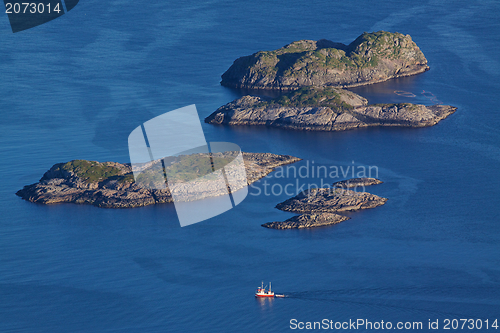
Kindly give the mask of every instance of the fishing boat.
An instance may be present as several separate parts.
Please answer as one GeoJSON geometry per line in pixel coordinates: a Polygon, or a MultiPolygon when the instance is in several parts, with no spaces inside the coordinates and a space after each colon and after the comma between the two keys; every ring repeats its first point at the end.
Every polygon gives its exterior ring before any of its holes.
{"type": "Polygon", "coordinates": [[[266,290],[267,285],[265,288],[262,281],[261,287],[258,287],[256,293],[255,292],[255,297],[274,297],[274,292],[271,291],[271,283],[270,281],[269,289],[267,292],[266,290]]]}

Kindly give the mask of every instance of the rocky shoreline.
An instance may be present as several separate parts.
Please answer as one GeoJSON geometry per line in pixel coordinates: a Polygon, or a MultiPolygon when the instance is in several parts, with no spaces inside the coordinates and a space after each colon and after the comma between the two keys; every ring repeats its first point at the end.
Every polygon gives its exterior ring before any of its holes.
{"type": "Polygon", "coordinates": [[[271,222],[261,225],[266,228],[279,229],[310,228],[330,225],[340,223],[350,218],[336,213],[345,212],[374,208],[385,204],[389,199],[365,192],[358,192],[345,189],[347,187],[368,186],[383,183],[379,180],[374,178],[356,178],[353,179],[334,183],[333,187],[327,188],[313,189],[302,192],[296,196],[278,204],[276,208],[284,211],[302,214],[281,222],[271,222]]]}
{"type": "Polygon", "coordinates": [[[228,87],[253,89],[292,90],[307,86],[314,86],[353,87],[381,82],[394,78],[418,74],[428,70],[427,60],[422,52],[409,35],[380,31],[371,33],[364,33],[348,45],[323,39],[318,41],[306,40],[296,41],[281,48],[273,51],[260,51],[248,56],[241,57],[235,60],[233,64],[222,76],[221,84],[228,87]]]}
{"type": "MultiPolygon", "coordinates": [[[[15,193],[26,201],[44,204],[67,203],[88,204],[104,208],[131,208],[163,203],[172,202],[172,198],[168,189],[162,190],[148,189],[138,186],[134,180],[130,164],[125,164],[113,162],[101,162],[81,160],[76,160],[65,163],[59,163],[50,168],[37,183],[27,186],[15,193]]],[[[243,153],[243,157],[247,176],[248,185],[264,177],[277,167],[299,161],[301,159],[291,156],[266,153],[243,153]]]]}

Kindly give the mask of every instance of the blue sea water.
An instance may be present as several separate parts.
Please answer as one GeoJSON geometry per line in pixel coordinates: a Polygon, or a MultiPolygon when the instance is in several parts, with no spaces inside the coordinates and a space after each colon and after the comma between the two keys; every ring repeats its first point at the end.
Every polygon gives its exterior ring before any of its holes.
{"type": "MultiPolygon", "coordinates": [[[[342,1],[243,2],[239,1],[142,2],[82,0],[71,12],[47,24],[13,35],[6,14],[0,21],[0,137],[1,193],[0,246],[0,332],[289,332],[290,320],[343,322],[360,318],[375,322],[424,322],[439,320],[440,331],[446,319],[500,319],[500,225],[499,221],[500,105],[500,4],[496,1],[342,1]],[[322,229],[277,231],[260,227],[262,223],[287,219],[291,215],[273,207],[290,196],[255,194],[274,184],[295,183],[296,179],[269,177],[258,182],[243,203],[218,217],[181,229],[172,204],[116,210],[69,204],[46,206],[25,202],[13,194],[19,189],[38,180],[51,165],[75,159],[128,162],[127,136],[136,126],[156,116],[189,104],[196,104],[201,119],[242,93],[219,85],[220,76],[237,57],[276,48],[298,39],[329,39],[347,44],[364,31],[396,31],[411,35],[428,59],[431,70],[420,75],[353,89],[373,102],[443,103],[458,107],[457,112],[434,127],[418,129],[377,128],[335,133],[313,133],[266,128],[203,126],[207,141],[236,142],[244,151],[294,155],[304,159],[295,166],[376,166],[382,183],[366,190],[390,199],[385,206],[350,214],[351,220],[322,229]],[[273,288],[289,298],[257,301],[252,294],[261,281],[273,281],[273,288]]],[[[301,185],[316,182],[319,178],[300,179],[301,185]]]]}

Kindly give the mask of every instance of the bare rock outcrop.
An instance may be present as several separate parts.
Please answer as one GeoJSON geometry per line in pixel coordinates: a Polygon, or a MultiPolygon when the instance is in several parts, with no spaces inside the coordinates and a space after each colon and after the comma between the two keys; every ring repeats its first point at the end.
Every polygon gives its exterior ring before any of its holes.
{"type": "Polygon", "coordinates": [[[281,203],[276,206],[280,210],[302,214],[305,213],[318,213],[322,212],[329,213],[334,213],[348,211],[354,211],[377,207],[386,203],[387,199],[365,192],[359,192],[337,188],[322,188],[307,190],[300,193],[296,196],[281,203]]]}

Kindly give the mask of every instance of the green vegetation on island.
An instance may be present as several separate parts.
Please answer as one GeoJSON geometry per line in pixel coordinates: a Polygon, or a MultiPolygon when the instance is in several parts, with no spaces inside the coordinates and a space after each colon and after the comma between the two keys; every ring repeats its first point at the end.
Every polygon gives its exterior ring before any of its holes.
{"type": "Polygon", "coordinates": [[[429,68],[425,56],[408,35],[383,31],[369,33],[365,32],[348,45],[323,39],[318,41],[306,40],[295,41],[279,49],[270,51],[260,51],[253,54],[236,59],[233,64],[222,76],[221,85],[242,88],[287,90],[307,86],[336,86],[341,87],[356,86],[384,81],[395,77],[412,75],[423,72],[429,68]]]}
{"type": "Polygon", "coordinates": [[[340,91],[336,88],[328,87],[321,89],[314,87],[305,87],[287,93],[279,97],[266,101],[262,101],[260,105],[265,106],[270,105],[274,105],[288,107],[328,107],[337,110],[352,110],[353,106],[345,102],[342,98],[340,91]]]}
{"type": "Polygon", "coordinates": [[[65,163],[56,164],[53,169],[53,173],[58,173],[65,172],[73,174],[82,180],[89,183],[113,180],[124,182],[130,182],[134,180],[133,175],[130,170],[124,171],[124,168],[117,167],[117,163],[110,162],[102,163],[94,161],[82,160],[73,160],[65,163]]]}

